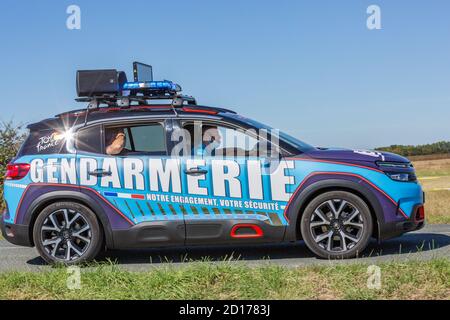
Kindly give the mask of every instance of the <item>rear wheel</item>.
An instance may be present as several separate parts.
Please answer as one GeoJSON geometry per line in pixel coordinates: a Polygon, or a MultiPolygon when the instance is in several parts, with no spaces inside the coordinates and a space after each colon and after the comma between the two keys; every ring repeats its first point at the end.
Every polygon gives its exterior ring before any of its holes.
{"type": "Polygon", "coordinates": [[[332,191],[320,195],[312,200],[306,208],[301,220],[301,230],[303,239],[308,247],[313,253],[322,258],[335,259],[353,258],[359,255],[367,246],[372,234],[373,224],[370,211],[366,203],[358,196],[349,192],[339,191],[332,191]]]}
{"type": "Polygon", "coordinates": [[[57,263],[62,263],[67,265],[83,263],[91,260],[95,258],[101,249],[103,236],[102,230],[94,213],[88,208],[80,204],[71,202],[59,202],[51,205],[44,209],[38,216],[34,225],[33,232],[34,242],[39,253],[45,261],[52,264],[57,263]]]}

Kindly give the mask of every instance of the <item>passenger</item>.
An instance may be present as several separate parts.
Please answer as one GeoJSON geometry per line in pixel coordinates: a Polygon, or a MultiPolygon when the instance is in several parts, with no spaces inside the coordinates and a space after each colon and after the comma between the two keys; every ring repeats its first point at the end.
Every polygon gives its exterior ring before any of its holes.
{"type": "Polygon", "coordinates": [[[126,136],[123,129],[119,128],[115,128],[111,129],[106,129],[106,153],[109,155],[125,155],[129,153],[130,151],[125,148],[126,142],[126,136]]]}

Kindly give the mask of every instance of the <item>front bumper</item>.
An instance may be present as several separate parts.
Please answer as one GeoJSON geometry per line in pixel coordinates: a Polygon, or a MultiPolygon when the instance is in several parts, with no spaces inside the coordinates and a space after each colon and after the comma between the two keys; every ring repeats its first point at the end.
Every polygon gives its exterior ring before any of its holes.
{"type": "Polygon", "coordinates": [[[9,242],[15,245],[30,247],[34,247],[32,240],[30,236],[29,227],[24,225],[19,225],[9,224],[5,223],[2,216],[0,216],[0,226],[1,232],[4,238],[9,242]]]}
{"type": "Polygon", "coordinates": [[[423,204],[420,204],[414,207],[413,212],[410,219],[403,221],[398,222],[386,223],[380,227],[379,232],[379,241],[390,239],[401,235],[408,232],[416,231],[422,229],[426,225],[424,217],[418,220],[418,213],[420,208],[423,208],[423,204]]]}
{"type": "Polygon", "coordinates": [[[397,237],[405,233],[415,231],[422,229],[425,225],[425,221],[419,222],[405,221],[403,222],[393,223],[385,225],[380,235],[380,241],[386,240],[397,237]]]}

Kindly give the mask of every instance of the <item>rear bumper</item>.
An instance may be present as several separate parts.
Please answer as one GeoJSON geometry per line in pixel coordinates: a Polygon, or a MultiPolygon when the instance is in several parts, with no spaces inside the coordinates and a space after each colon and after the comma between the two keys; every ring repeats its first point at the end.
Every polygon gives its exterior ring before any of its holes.
{"type": "Polygon", "coordinates": [[[8,224],[3,221],[3,217],[0,216],[0,226],[1,232],[4,238],[9,242],[15,245],[30,247],[34,246],[31,239],[29,231],[29,227],[24,225],[20,225],[8,224]]]}

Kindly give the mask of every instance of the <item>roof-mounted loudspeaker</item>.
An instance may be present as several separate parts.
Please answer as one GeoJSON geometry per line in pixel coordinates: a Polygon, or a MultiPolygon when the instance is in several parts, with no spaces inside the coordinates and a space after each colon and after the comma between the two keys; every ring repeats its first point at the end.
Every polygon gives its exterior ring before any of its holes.
{"type": "Polygon", "coordinates": [[[127,78],[125,72],[119,72],[114,69],[109,69],[107,70],[83,70],[77,72],[77,93],[78,97],[94,97],[108,95],[116,95],[121,92],[123,85],[127,82],[127,78]]]}

